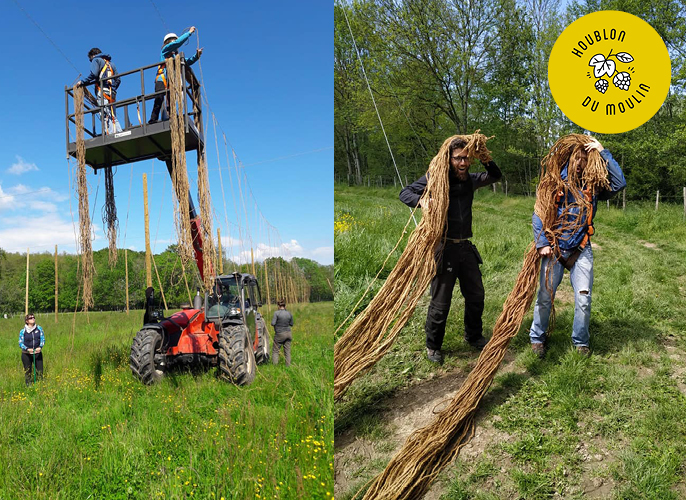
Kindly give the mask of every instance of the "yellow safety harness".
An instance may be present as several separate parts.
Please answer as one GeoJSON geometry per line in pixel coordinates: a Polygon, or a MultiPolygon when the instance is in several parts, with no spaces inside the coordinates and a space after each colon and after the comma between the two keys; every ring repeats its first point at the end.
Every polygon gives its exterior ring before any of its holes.
{"type": "Polygon", "coordinates": [[[158,67],[156,78],[161,76],[161,80],[164,84],[165,88],[168,88],[167,79],[166,80],[165,69],[165,63],[161,63],[158,67]]]}
{"type": "MultiPolygon", "coordinates": [[[[571,270],[579,256],[590,240],[590,237],[594,234],[593,219],[593,207],[592,203],[593,195],[592,191],[588,188],[583,188],[583,198],[589,203],[589,207],[587,219],[587,227],[583,238],[579,245],[573,250],[567,258],[562,257],[558,246],[555,247],[558,259],[565,268],[571,271],[571,270]]],[[[556,206],[559,207],[564,197],[564,191],[560,190],[556,196],[556,206]]]]}
{"type": "MultiPolygon", "coordinates": [[[[100,92],[99,81],[104,78],[109,78],[113,76],[114,72],[112,67],[109,61],[103,58],[105,64],[100,72],[99,79],[98,83],[95,84],[96,93],[100,92]]],[[[114,93],[115,93],[112,87],[112,79],[107,79],[103,84],[102,94],[106,98],[109,103],[113,103],[115,100],[114,93]]]]}

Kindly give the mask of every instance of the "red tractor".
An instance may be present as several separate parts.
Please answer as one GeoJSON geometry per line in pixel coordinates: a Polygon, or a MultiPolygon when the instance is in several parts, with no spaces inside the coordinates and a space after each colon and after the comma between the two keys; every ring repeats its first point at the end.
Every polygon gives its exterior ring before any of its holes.
{"type": "Polygon", "coordinates": [[[161,310],[156,310],[153,305],[153,292],[150,287],[146,293],[148,306],[144,326],[135,336],[131,350],[130,365],[133,374],[145,384],[152,384],[160,380],[166,371],[175,366],[217,366],[219,378],[241,386],[253,382],[256,370],[255,365],[269,361],[269,337],[266,324],[257,309],[262,305],[257,279],[251,274],[234,273],[215,277],[212,293],[205,293],[204,302],[198,293],[192,306],[163,319],[161,310]]]}

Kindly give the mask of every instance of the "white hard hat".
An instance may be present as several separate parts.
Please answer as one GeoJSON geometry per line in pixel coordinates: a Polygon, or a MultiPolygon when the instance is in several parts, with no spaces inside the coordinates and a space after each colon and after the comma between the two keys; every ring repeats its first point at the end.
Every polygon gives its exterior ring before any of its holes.
{"type": "Polygon", "coordinates": [[[165,44],[167,44],[168,40],[172,39],[173,38],[175,39],[179,37],[176,34],[172,32],[173,33],[169,33],[164,37],[163,42],[165,44]]]}

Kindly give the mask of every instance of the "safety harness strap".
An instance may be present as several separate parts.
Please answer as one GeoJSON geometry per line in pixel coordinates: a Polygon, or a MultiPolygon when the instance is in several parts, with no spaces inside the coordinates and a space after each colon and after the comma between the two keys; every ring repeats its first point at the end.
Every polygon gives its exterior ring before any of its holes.
{"type": "MultiPolygon", "coordinates": [[[[590,207],[588,211],[587,224],[586,231],[582,240],[578,247],[573,250],[567,258],[564,258],[556,247],[558,254],[558,259],[563,266],[568,270],[571,271],[575,263],[590,240],[590,236],[594,235],[594,228],[592,224],[593,216],[592,193],[590,189],[586,188],[583,191],[584,199],[589,203],[590,207]]],[[[558,207],[564,194],[561,190],[556,197],[556,203],[558,207]]]]}

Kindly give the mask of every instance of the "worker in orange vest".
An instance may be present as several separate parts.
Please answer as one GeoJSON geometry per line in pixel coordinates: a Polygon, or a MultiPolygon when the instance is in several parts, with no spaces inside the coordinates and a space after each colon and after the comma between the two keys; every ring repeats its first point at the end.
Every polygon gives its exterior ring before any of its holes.
{"type": "MultiPolygon", "coordinates": [[[[165,64],[165,59],[177,54],[178,49],[185,43],[196,30],[193,25],[188,32],[184,33],[179,37],[174,33],[169,33],[164,37],[160,60],[162,62],[159,66],[155,80],[155,92],[161,92],[168,89],[168,82],[165,64]]],[[[150,120],[148,123],[151,124],[158,122],[160,111],[166,94],[159,93],[155,98],[150,120]]],[[[195,54],[186,60],[186,66],[192,66],[201,56],[203,49],[199,48],[195,54]]],[[[167,102],[167,111],[169,108],[169,91],[166,92],[167,102]]]]}
{"type": "Polygon", "coordinates": [[[99,48],[92,48],[88,53],[88,57],[91,62],[90,75],[83,80],[77,83],[77,86],[85,86],[95,83],[95,93],[98,100],[98,105],[103,109],[104,125],[103,130],[105,134],[121,133],[122,129],[115,115],[115,110],[112,106],[116,100],[116,91],[120,84],[120,78],[116,76],[117,72],[109,54],[103,54],[99,48]]]}

